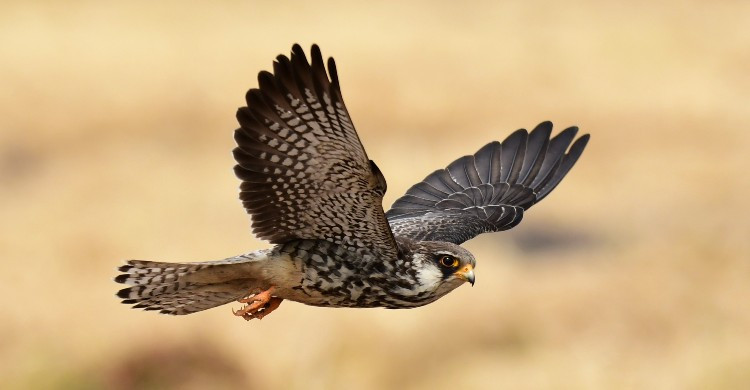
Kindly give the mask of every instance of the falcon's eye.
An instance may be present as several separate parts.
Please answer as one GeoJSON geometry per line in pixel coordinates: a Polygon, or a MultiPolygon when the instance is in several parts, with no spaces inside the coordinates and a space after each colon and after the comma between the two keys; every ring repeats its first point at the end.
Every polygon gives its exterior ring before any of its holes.
{"type": "Polygon", "coordinates": [[[455,257],[448,255],[442,255],[439,260],[439,263],[443,266],[449,268],[454,268],[458,266],[459,265],[459,261],[455,257]]]}

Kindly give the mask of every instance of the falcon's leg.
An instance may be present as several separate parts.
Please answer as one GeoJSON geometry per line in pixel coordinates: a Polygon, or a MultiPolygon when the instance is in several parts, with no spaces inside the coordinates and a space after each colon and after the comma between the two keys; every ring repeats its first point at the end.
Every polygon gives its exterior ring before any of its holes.
{"type": "Polygon", "coordinates": [[[283,300],[283,298],[273,297],[270,295],[273,293],[274,287],[270,287],[269,289],[242,299],[239,299],[238,302],[248,304],[244,307],[232,313],[243,318],[248,321],[254,318],[261,319],[269,314],[278,307],[283,300]]]}

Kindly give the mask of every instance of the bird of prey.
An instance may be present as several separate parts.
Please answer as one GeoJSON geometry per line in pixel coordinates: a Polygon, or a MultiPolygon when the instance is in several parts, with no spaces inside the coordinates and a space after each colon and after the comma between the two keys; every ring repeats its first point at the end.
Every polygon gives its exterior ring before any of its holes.
{"type": "Polygon", "coordinates": [[[588,142],[589,134],[576,139],[577,127],[570,127],[551,138],[552,124],[544,121],[529,132],[519,129],[500,142],[490,142],[473,154],[461,157],[413,186],[385,213],[382,204],[387,182],[375,163],[367,157],[342,98],[336,66],[331,57],[325,65],[318,45],[312,45],[310,63],[300,45],[294,45],[290,57],[279,55],[273,65],[273,73],[263,71],[258,74],[259,88],[250,89],[246,95],[247,105],[236,112],[240,127],[235,132],[235,173],[241,181],[240,198],[251,219],[254,234],[275,246],[222,260],[193,263],[176,263],[129,260],[114,281],[128,285],[117,293],[124,304],[172,315],[189,314],[235,301],[246,304],[233,314],[247,320],[266,317],[285,300],[323,307],[381,307],[394,309],[419,307],[435,301],[466,282],[475,284],[475,256],[458,245],[480,234],[510,229],[520,222],[525,211],[549,194],[576,163],[588,142]]]}

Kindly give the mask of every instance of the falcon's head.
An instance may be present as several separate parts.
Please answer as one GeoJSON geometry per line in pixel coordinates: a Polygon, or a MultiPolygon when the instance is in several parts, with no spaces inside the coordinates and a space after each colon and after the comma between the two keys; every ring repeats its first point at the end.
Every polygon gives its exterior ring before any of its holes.
{"type": "Polygon", "coordinates": [[[470,252],[460,246],[446,242],[435,242],[424,241],[412,243],[411,251],[412,259],[417,271],[418,279],[420,283],[418,290],[431,291],[435,294],[436,298],[444,295],[466,282],[473,284],[475,280],[474,271],[476,260],[470,252]]]}

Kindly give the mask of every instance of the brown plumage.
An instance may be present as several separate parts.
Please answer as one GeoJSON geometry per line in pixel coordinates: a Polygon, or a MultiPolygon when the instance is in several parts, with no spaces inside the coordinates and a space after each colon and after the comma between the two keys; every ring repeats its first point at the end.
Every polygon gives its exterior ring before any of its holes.
{"type": "Polygon", "coordinates": [[[254,234],[276,245],[272,248],[213,262],[193,263],[171,263],[130,260],[115,280],[130,286],[117,292],[123,303],[168,314],[187,314],[237,300],[248,305],[234,314],[246,319],[263,318],[286,299],[316,306],[410,308],[432,303],[465,282],[474,283],[474,255],[457,245],[482,233],[508,229],[520,222],[523,212],[549,194],[578,160],[588,141],[588,135],[575,139],[577,128],[572,127],[551,138],[552,124],[544,121],[530,133],[520,129],[501,142],[493,142],[431,174],[407,191],[386,215],[381,204],[386,188],[385,178],[364,151],[342,98],[334,60],[329,58],[327,72],[318,46],[312,46],[312,62],[308,62],[300,46],[294,45],[291,57],[279,56],[274,63],[274,73],[261,72],[258,77],[259,88],[247,92],[247,105],[236,113],[241,127],[235,131],[235,173],[242,180],[240,198],[251,218],[254,234]]]}

